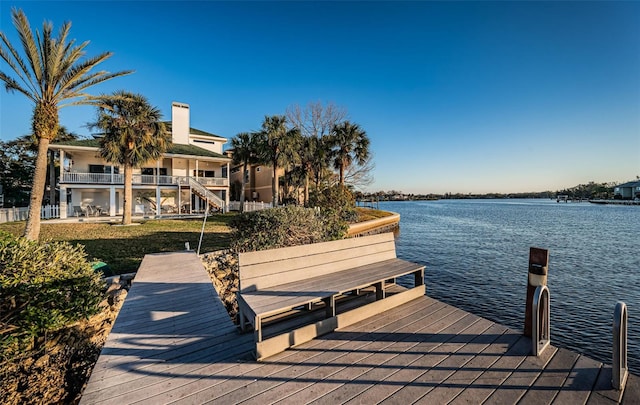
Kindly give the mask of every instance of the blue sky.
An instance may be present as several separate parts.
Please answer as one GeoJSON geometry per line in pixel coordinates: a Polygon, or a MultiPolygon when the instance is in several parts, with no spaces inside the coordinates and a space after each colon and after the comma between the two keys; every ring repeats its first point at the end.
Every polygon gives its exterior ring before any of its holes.
{"type": "MultiPolygon", "coordinates": [[[[265,115],[282,114],[289,105],[323,100],[347,108],[351,120],[361,125],[371,138],[375,162],[375,182],[368,190],[400,190],[406,193],[471,193],[555,190],[591,181],[627,181],[640,175],[640,2],[233,2],[109,1],[25,2],[1,0],[0,5],[0,29],[16,41],[9,10],[13,7],[23,8],[35,30],[46,18],[57,27],[64,21],[72,21],[71,37],[79,41],[90,40],[88,55],[110,50],[115,54],[103,67],[110,71],[133,69],[136,73],[94,87],[95,94],[124,89],[143,94],[169,118],[171,101],[189,103],[192,126],[230,138],[239,132],[258,129],[265,115]]],[[[31,105],[24,96],[0,91],[0,139],[8,140],[30,132],[31,105]]],[[[69,107],[61,110],[61,124],[82,136],[90,133],[83,125],[95,118],[90,107],[69,107]]]]}

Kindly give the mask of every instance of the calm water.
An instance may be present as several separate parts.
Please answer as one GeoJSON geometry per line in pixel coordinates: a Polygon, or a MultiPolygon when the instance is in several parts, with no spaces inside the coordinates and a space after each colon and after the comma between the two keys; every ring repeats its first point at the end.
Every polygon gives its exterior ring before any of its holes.
{"type": "Polygon", "coordinates": [[[380,208],[401,214],[400,236],[397,242],[398,257],[426,265],[427,294],[468,311],[519,330],[523,329],[527,279],[529,246],[550,249],[548,285],[551,299],[551,334],[552,344],[577,351],[604,362],[611,364],[613,310],[617,301],[625,301],[629,312],[628,350],[630,371],[640,375],[640,207],[599,205],[587,203],[557,203],[551,200],[445,200],[429,202],[395,202],[381,203],[380,208]]]}

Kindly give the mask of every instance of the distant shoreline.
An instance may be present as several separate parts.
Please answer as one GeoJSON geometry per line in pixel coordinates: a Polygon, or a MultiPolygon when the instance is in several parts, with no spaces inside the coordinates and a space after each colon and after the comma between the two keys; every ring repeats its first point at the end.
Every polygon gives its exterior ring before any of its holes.
{"type": "Polygon", "coordinates": [[[604,205],[633,205],[640,206],[640,201],[638,200],[589,200],[590,203],[604,205]]]}

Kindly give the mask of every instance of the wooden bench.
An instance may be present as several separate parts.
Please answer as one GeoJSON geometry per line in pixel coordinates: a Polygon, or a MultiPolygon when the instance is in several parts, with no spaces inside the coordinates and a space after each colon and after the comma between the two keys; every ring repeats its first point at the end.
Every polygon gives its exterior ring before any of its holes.
{"type": "Polygon", "coordinates": [[[404,303],[425,294],[423,266],[396,258],[395,241],[392,233],[255,252],[240,253],[239,258],[239,276],[240,284],[237,296],[240,325],[244,331],[250,324],[255,333],[256,357],[259,360],[310,340],[318,336],[346,326],[404,303]],[[296,309],[317,307],[324,304],[325,312],[324,319],[285,332],[263,340],[263,321],[296,309]],[[336,313],[336,299],[349,295],[354,295],[368,287],[375,287],[375,300],[344,312],[336,313]],[[388,286],[395,286],[396,278],[413,274],[414,286],[387,297],[388,286]]]}

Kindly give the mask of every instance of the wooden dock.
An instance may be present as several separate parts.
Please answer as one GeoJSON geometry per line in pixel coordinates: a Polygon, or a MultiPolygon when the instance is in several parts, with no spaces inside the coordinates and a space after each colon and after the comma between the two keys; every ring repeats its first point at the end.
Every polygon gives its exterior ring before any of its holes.
{"type": "Polygon", "coordinates": [[[146,256],[83,394],[82,404],[181,403],[185,404],[218,403],[223,404],[250,403],[263,405],[272,403],[427,404],[591,404],[640,404],[640,378],[631,374],[624,393],[610,389],[611,367],[568,350],[551,347],[540,357],[529,356],[531,342],[518,332],[426,296],[258,362],[251,360],[253,334],[240,334],[230,320],[205,271],[194,252],[182,252],[146,256]]]}

